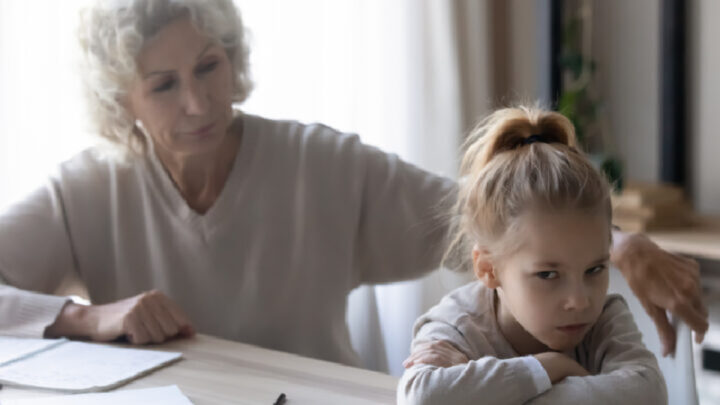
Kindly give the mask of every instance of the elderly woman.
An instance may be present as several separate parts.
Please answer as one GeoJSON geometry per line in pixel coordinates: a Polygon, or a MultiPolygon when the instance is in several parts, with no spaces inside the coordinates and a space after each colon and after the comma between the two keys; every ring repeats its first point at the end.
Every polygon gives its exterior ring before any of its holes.
{"type": "MultiPolygon", "coordinates": [[[[116,147],[88,149],[62,165],[48,183],[0,215],[0,274],[6,285],[0,286],[0,334],[80,337],[103,342],[123,337],[138,345],[199,332],[348,364],[358,364],[345,323],[346,295],[362,283],[382,283],[418,277],[438,266],[447,227],[437,219],[454,187],[453,181],[432,175],[360,142],[358,138],[321,125],[263,119],[232,108],[249,94],[248,57],[240,16],[230,0],[131,0],[100,2],[84,14],[80,37],[85,59],[89,103],[100,134],[116,147]],[[52,294],[66,276],[74,272],[86,285],[92,305],[83,306],[52,294]]],[[[701,333],[707,329],[706,312],[699,296],[699,275],[696,263],[665,253],[641,235],[617,235],[613,259],[655,320],[670,349],[675,338],[664,314],[668,307],[701,333]]]]}

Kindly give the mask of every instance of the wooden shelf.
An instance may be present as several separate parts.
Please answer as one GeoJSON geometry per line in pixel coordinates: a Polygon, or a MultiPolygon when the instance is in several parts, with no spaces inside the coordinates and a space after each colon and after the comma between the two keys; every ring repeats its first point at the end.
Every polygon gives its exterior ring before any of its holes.
{"type": "Polygon", "coordinates": [[[720,260],[720,218],[699,217],[695,219],[693,225],[686,227],[649,231],[645,233],[656,243],[664,249],[672,252],[705,259],[720,260]]]}

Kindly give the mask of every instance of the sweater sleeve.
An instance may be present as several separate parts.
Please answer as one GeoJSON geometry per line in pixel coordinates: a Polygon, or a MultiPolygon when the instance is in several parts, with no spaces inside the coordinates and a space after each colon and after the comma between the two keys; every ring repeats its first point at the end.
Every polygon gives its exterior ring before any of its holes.
{"type": "Polygon", "coordinates": [[[455,198],[455,184],[452,180],[432,174],[403,161],[395,155],[385,153],[376,148],[361,144],[358,140],[356,147],[363,156],[364,176],[354,262],[360,283],[381,283],[416,278],[438,267],[445,247],[445,239],[448,228],[447,213],[455,198]]]}
{"type": "MultiPolygon", "coordinates": [[[[475,404],[480,403],[503,404],[517,404],[526,402],[550,389],[551,383],[547,374],[538,360],[531,356],[501,359],[488,355],[484,355],[465,364],[444,368],[421,364],[406,370],[399,383],[397,394],[397,404],[475,404]]],[[[423,325],[413,344],[426,340],[447,340],[468,355],[472,350],[460,332],[451,325],[440,322],[433,322],[423,325]]],[[[469,358],[477,357],[469,355],[469,358]]]]}
{"type": "Polygon", "coordinates": [[[642,342],[642,337],[623,298],[619,296],[613,296],[607,302],[602,315],[593,329],[589,349],[589,363],[600,371],[595,375],[584,377],[569,377],[554,385],[551,390],[533,400],[531,404],[579,403],[588,404],[667,404],[667,391],[664,379],[654,355],[646,349],[642,342]]]}
{"type": "Polygon", "coordinates": [[[38,189],[19,202],[0,212],[0,334],[33,337],[42,337],[47,326],[53,323],[68,299],[51,295],[59,286],[63,279],[73,268],[73,259],[70,241],[65,220],[62,199],[55,183],[51,182],[38,189]]]}

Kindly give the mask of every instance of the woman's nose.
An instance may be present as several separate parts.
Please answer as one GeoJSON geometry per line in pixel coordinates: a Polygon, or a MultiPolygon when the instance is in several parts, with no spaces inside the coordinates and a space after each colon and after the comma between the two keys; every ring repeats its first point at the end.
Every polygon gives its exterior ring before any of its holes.
{"type": "Polygon", "coordinates": [[[183,96],[183,102],[186,115],[203,115],[207,113],[209,104],[207,91],[204,85],[200,82],[196,80],[191,80],[186,87],[183,96]]]}

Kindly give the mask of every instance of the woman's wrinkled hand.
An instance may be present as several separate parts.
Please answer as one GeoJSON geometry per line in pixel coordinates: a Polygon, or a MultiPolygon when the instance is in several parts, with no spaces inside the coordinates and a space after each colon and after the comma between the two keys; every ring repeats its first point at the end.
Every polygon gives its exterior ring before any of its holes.
{"type": "Polygon", "coordinates": [[[417,364],[426,364],[441,367],[450,367],[455,365],[467,363],[469,358],[449,342],[441,340],[426,342],[420,343],[415,346],[411,354],[403,363],[404,368],[409,368],[417,364]]]}
{"type": "Polygon", "coordinates": [[[180,308],[174,302],[161,292],[154,290],[108,304],[87,306],[71,303],[65,306],[53,324],[46,329],[45,333],[46,337],[57,337],[61,336],[87,338],[94,341],[110,341],[123,337],[133,344],[161,343],[175,337],[191,337],[195,332],[188,318],[180,308]]]}
{"type": "Polygon", "coordinates": [[[655,324],[663,346],[663,357],[675,352],[676,332],[669,320],[666,311],[668,311],[688,325],[695,333],[695,339],[697,343],[701,342],[708,328],[708,310],[703,302],[699,266],[697,261],[670,253],[660,248],[646,236],[641,234],[633,234],[627,235],[619,234],[615,236],[616,242],[612,254],[612,262],[618,267],[633,291],[655,324]]]}

